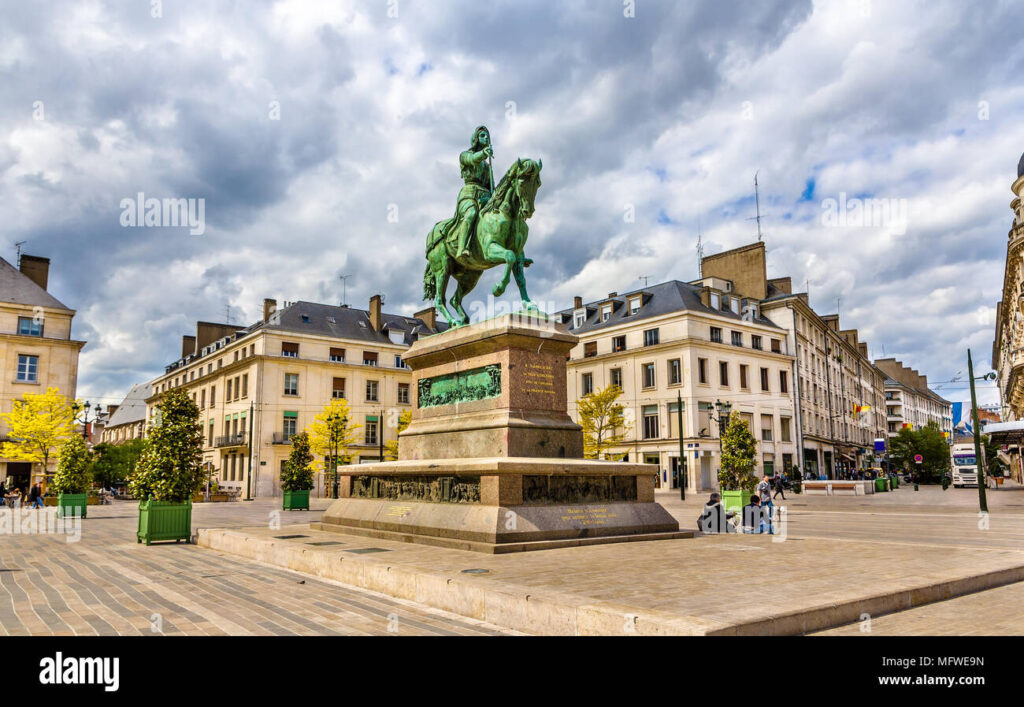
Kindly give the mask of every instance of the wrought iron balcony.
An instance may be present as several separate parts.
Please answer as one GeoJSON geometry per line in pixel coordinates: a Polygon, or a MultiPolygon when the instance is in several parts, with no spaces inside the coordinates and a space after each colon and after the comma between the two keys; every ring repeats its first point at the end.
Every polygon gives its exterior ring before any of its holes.
{"type": "Polygon", "coordinates": [[[244,432],[236,434],[228,435],[216,437],[214,446],[218,448],[237,447],[248,446],[247,433],[244,432]]]}
{"type": "Polygon", "coordinates": [[[291,444],[291,438],[295,435],[290,433],[274,432],[273,437],[272,444],[278,445],[291,444]]]}

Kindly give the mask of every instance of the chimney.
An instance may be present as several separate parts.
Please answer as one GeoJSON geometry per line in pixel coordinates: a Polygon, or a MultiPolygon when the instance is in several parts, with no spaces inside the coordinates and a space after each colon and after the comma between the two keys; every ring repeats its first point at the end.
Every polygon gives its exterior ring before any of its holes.
{"type": "Polygon", "coordinates": [[[195,336],[187,335],[182,336],[182,343],[181,358],[194,354],[196,351],[196,342],[197,340],[195,336]]]}
{"type": "Polygon", "coordinates": [[[418,312],[414,316],[414,318],[421,320],[433,331],[436,331],[437,327],[436,320],[436,311],[434,307],[430,307],[418,312]]]}
{"type": "Polygon", "coordinates": [[[616,292],[612,292],[608,294],[608,299],[613,299],[617,297],[618,295],[618,293],[616,292]]]}
{"type": "Polygon", "coordinates": [[[374,331],[380,332],[383,324],[381,306],[381,295],[378,294],[371,297],[369,307],[369,317],[371,325],[374,331]]]}
{"type": "Polygon", "coordinates": [[[867,343],[863,342],[858,342],[858,349],[861,354],[865,359],[869,359],[868,351],[868,347],[867,343]]]}
{"type": "Polygon", "coordinates": [[[276,299],[266,298],[263,303],[263,321],[267,323],[277,310],[277,303],[276,299]]]}
{"type": "Polygon", "coordinates": [[[26,276],[45,291],[47,289],[48,281],[48,273],[51,259],[42,257],[27,255],[21,255],[20,260],[20,272],[26,276]]]}
{"type": "Polygon", "coordinates": [[[583,307],[582,297],[578,296],[577,296],[575,297],[574,298],[574,309],[579,309],[583,307]]]}

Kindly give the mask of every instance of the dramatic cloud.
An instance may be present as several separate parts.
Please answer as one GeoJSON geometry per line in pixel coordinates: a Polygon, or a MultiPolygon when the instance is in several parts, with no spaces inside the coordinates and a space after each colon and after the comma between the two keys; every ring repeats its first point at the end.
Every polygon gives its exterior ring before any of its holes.
{"type": "MultiPolygon", "coordinates": [[[[81,360],[80,395],[116,403],[132,383],[150,378],[178,355],[180,339],[199,319],[253,322],[264,297],[339,302],[346,274],[350,304],[384,291],[390,310],[411,313],[420,307],[423,239],[434,222],[451,214],[460,183],[456,159],[478,123],[491,127],[499,173],[518,156],[544,159],[544,177],[529,243],[531,296],[562,308],[576,295],[592,298],[669,278],[695,279],[698,222],[708,255],[755,240],[753,177],[757,171],[770,276],[790,275],[820,313],[840,311],[844,327],[857,327],[875,355],[897,355],[938,383],[964,370],[968,346],[985,371],[1001,287],[1011,183],[1024,141],[1024,17],[1011,2],[687,2],[636,0],[634,17],[620,0],[494,0],[488,3],[426,0],[117,3],[84,0],[64,3],[7,3],[0,34],[0,217],[9,261],[16,241],[27,241],[26,252],[52,257],[51,290],[77,312],[74,335],[89,341],[81,360]],[[187,228],[123,228],[122,201],[149,198],[205,199],[205,233],[190,236],[187,228]],[[827,221],[828,205],[859,198],[884,199],[892,208],[866,225],[827,221]]],[[[939,390],[952,400],[964,399],[966,388],[957,382],[939,390]]],[[[995,387],[987,387],[982,401],[997,402],[995,387]]]]}

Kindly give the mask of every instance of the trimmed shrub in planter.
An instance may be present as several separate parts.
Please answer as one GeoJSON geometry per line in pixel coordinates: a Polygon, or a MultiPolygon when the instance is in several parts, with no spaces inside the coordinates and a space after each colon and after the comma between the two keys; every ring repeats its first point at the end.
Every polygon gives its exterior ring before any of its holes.
{"type": "Polygon", "coordinates": [[[754,474],[757,443],[746,422],[738,415],[732,415],[722,440],[722,453],[719,474],[719,481],[722,491],[723,506],[728,510],[741,510],[746,504],[757,486],[758,480],[754,474]]]}
{"type": "Polygon", "coordinates": [[[166,392],[159,401],[156,421],[148,432],[149,443],[139,460],[129,482],[129,489],[134,496],[140,499],[137,543],[172,540],[190,542],[192,497],[202,488],[205,480],[201,464],[203,438],[199,423],[199,410],[189,395],[180,389],[166,392]]]}
{"type": "Polygon", "coordinates": [[[281,472],[281,484],[283,491],[283,510],[309,510],[309,494],[312,487],[313,477],[312,467],[313,459],[310,449],[308,434],[304,432],[292,437],[292,451],[281,472]]]}
{"type": "Polygon", "coordinates": [[[66,440],[60,449],[57,470],[51,485],[52,489],[58,493],[58,516],[76,514],[86,518],[86,509],[88,502],[88,491],[92,481],[89,471],[91,463],[91,456],[83,438],[75,435],[66,440]]]}

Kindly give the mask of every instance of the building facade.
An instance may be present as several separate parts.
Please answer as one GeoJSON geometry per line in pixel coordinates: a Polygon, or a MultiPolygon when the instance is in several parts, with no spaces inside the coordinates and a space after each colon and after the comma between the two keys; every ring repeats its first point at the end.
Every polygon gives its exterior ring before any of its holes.
{"type": "Polygon", "coordinates": [[[144,438],[146,432],[147,410],[146,400],[152,396],[152,386],[148,383],[134,385],[120,404],[109,406],[104,416],[102,429],[99,433],[99,442],[110,444],[120,444],[131,440],[144,438]]]}
{"type": "MultiPolygon", "coordinates": [[[[0,258],[0,393],[0,412],[10,413],[15,400],[21,399],[27,394],[41,394],[53,387],[70,400],[74,401],[77,385],[79,354],[85,342],[71,339],[72,322],[75,312],[47,292],[50,260],[22,254],[19,269],[0,258]]],[[[33,483],[42,482],[56,470],[56,454],[52,454],[48,469],[44,471],[39,465],[12,459],[0,459],[0,479],[9,488],[29,489],[33,483]]],[[[0,422],[0,438],[9,442],[9,430],[0,422]]]]}
{"type": "Polygon", "coordinates": [[[579,422],[576,401],[585,394],[615,384],[623,390],[622,401],[632,424],[622,445],[610,451],[616,457],[656,465],[661,488],[677,488],[682,477],[690,492],[717,490],[720,455],[718,403],[731,403],[731,414],[743,416],[758,441],[757,473],[763,474],[792,467],[797,456],[792,384],[793,357],[789,352],[785,332],[732,294],[732,283],[715,277],[691,283],[672,281],[585,304],[577,297],[573,309],[558,313],[559,320],[581,339],[571,353],[567,368],[569,412],[579,422]],[[682,407],[682,430],[678,423],[680,398],[682,407]]]}
{"type": "Polygon", "coordinates": [[[885,396],[887,431],[888,437],[895,437],[904,427],[918,431],[933,421],[951,441],[953,434],[952,403],[944,399],[928,387],[927,377],[891,358],[875,360],[875,364],[886,373],[885,396]]]}
{"type": "Polygon", "coordinates": [[[997,317],[992,356],[992,368],[997,371],[1003,421],[1015,421],[1024,419],[1024,259],[1024,183],[1024,154],[1017,167],[1017,177],[1011,187],[1013,198],[1010,205],[1014,218],[1009,228],[1002,297],[997,306],[997,317]]]}
{"type": "Polygon", "coordinates": [[[196,336],[183,336],[181,357],[167,367],[164,374],[151,381],[152,393],[147,399],[147,418],[152,424],[161,395],[178,387],[190,393],[199,408],[204,441],[203,462],[222,487],[236,489],[243,497],[280,495],[280,469],[291,452],[290,438],[305,429],[333,398],[346,398],[361,442],[348,450],[354,463],[380,461],[384,443],[397,438],[397,416],[411,405],[411,374],[400,357],[418,337],[437,331],[433,308],[409,317],[382,313],[380,296],[375,296],[366,310],[304,302],[291,303],[278,311],[276,300],[264,301],[264,319],[246,328],[202,322],[197,324],[196,336]]]}

